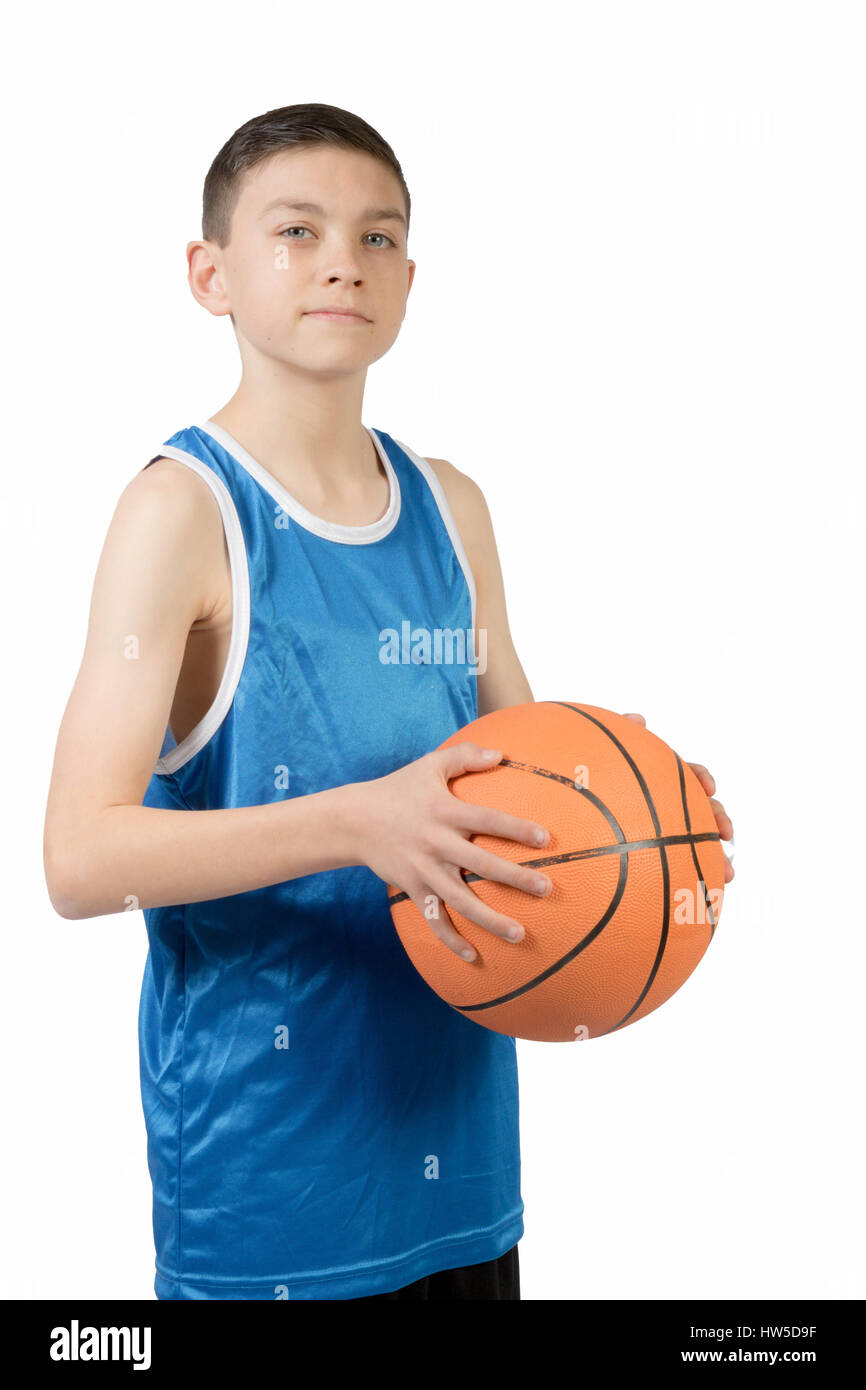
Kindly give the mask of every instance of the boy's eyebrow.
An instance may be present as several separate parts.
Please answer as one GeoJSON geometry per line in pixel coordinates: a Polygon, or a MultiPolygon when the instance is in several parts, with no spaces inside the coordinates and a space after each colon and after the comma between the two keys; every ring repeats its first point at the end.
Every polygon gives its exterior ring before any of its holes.
{"type": "MultiPolygon", "coordinates": [[[[261,217],[280,207],[295,211],[307,212],[324,216],[326,211],[319,205],[309,202],[293,202],[281,197],[271,202],[262,210],[261,217]]],[[[396,220],[406,225],[405,215],[397,208],[368,208],[361,215],[361,220],[396,220]]]]}

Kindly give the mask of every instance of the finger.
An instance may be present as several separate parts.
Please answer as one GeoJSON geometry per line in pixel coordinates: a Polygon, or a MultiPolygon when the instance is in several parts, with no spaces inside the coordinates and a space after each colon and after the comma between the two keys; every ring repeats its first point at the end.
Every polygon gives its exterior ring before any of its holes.
{"type": "Polygon", "coordinates": [[[443,776],[446,782],[466,771],[478,771],[494,766],[502,759],[502,749],[485,749],[484,746],[469,740],[465,740],[460,743],[438,750],[432,755],[439,759],[443,776]]]}
{"type": "Polygon", "coordinates": [[[698,777],[705,791],[710,797],[716,791],[716,785],[714,779],[708,769],[703,765],[695,763],[689,763],[687,764],[698,777]]]}
{"type": "Polygon", "coordinates": [[[725,851],[725,883],[727,884],[733,879],[735,872],[733,864],[734,852],[734,838],[732,834],[730,841],[730,850],[725,851]]]}
{"type": "Polygon", "coordinates": [[[710,798],[710,804],[716,818],[717,824],[719,828],[720,836],[723,840],[728,840],[733,838],[733,825],[721,802],[714,798],[710,798]]]}
{"type": "MultiPolygon", "coordinates": [[[[457,866],[453,866],[451,874],[443,868],[437,875],[431,875],[431,882],[434,890],[444,903],[464,917],[504,940],[516,941],[524,937],[523,925],[514,919],[496,911],[481,900],[464,881],[457,866]]],[[[470,945],[461,937],[462,949],[470,945]]]]}
{"type": "Polygon", "coordinates": [[[645,726],[646,725],[646,721],[643,715],[638,713],[627,713],[623,716],[640,723],[645,726]]]}
{"type": "Polygon", "coordinates": [[[455,849],[447,851],[454,863],[483,879],[501,882],[537,896],[547,896],[552,890],[552,881],[547,875],[530,866],[516,863],[459,837],[455,849]]]}
{"type": "Polygon", "coordinates": [[[417,909],[428,923],[434,934],[452,951],[468,960],[475,959],[476,953],[472,945],[456,931],[441,898],[426,884],[417,895],[412,896],[412,900],[417,909]]]}
{"type": "Polygon", "coordinates": [[[481,806],[463,802],[455,796],[453,824],[460,830],[469,833],[479,833],[514,840],[534,848],[549,844],[550,836],[546,828],[539,823],[519,817],[499,808],[481,806]]]}

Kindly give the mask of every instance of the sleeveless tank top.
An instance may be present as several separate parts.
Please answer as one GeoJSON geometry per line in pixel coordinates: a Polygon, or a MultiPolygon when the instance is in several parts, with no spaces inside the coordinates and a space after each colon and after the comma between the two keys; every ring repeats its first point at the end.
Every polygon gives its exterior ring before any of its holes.
{"type": "MultiPolygon", "coordinates": [[[[148,947],[139,1010],[140,1077],[152,1186],[158,1299],[345,1299],[394,1290],[433,1272],[498,1258],[522,1236],[516,1039],[486,1029],[451,1009],[416,972],[392,924],[386,884],[366,866],[349,866],[214,900],[144,910],[148,947]]],[[[225,430],[211,421],[176,432],[158,451],[191,467],[211,489],[221,510],[231,571],[233,623],[227,662],[213,706],[178,746],[168,729],[143,805],[190,811],[272,803],[387,774],[430,751],[477,715],[474,582],[444,491],[429,463],[382,430],[368,430],[389,478],[391,499],[383,517],[365,527],[332,524],[309,512],[225,430]]]]}

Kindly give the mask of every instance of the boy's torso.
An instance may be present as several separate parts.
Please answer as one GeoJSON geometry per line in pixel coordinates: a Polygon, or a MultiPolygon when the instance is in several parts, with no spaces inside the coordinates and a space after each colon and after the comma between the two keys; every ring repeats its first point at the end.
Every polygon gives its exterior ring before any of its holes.
{"type": "MultiPolygon", "coordinates": [[[[202,481],[201,524],[209,525],[213,543],[207,547],[207,572],[203,579],[203,591],[206,596],[202,611],[189,630],[170,715],[169,726],[176,743],[180,744],[205,716],[214,704],[226,664],[231,640],[233,616],[231,572],[225,536],[221,521],[214,527],[214,503],[209,487],[202,481]]],[[[458,530],[465,535],[459,511],[457,489],[449,486],[449,467],[444,460],[428,459],[445,491],[458,530]]],[[[149,465],[188,474],[186,466],[171,458],[160,456],[149,465]]]]}

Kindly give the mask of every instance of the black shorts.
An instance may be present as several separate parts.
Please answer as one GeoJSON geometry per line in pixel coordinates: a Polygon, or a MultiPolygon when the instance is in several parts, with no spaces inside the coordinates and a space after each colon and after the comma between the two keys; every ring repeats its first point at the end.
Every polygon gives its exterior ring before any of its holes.
{"type": "Polygon", "coordinates": [[[341,1301],[356,1302],[383,1300],[417,1300],[436,1301],[472,1299],[481,1300],[520,1300],[518,1249],[516,1245],[501,1256],[490,1261],[436,1272],[395,1290],[341,1301]]]}

